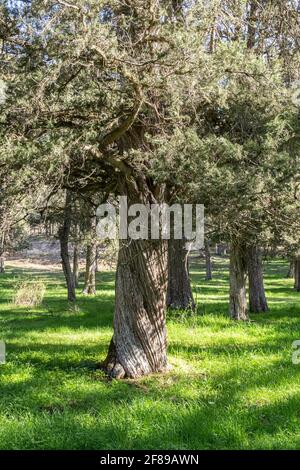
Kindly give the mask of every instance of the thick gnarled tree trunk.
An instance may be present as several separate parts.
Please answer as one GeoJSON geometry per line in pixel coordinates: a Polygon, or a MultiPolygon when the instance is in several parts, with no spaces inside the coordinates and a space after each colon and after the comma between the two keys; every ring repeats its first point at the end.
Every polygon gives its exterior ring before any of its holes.
{"type": "Polygon", "coordinates": [[[189,274],[188,252],[186,249],[186,244],[185,240],[176,240],[172,238],[168,241],[168,278],[167,301],[167,307],[174,309],[194,309],[195,307],[190,281],[189,274]]]}
{"type": "Polygon", "coordinates": [[[209,242],[206,239],[204,244],[205,256],[206,274],[205,279],[208,280],[212,280],[212,268],[211,255],[209,242]]]}
{"type": "Polygon", "coordinates": [[[110,376],[116,378],[122,378],[127,377],[134,378],[152,373],[166,371],[167,363],[167,347],[165,313],[167,274],[167,243],[162,240],[123,240],[120,245],[116,277],[116,299],[114,321],[114,333],[106,360],[103,366],[110,376]]]}
{"type": "Polygon", "coordinates": [[[299,256],[295,258],[294,265],[294,287],[297,292],[300,292],[300,256],[299,256]]]}
{"type": "Polygon", "coordinates": [[[76,297],[74,279],[70,264],[69,249],[68,245],[71,225],[72,195],[70,191],[67,191],[66,194],[63,223],[59,230],[59,235],[61,254],[62,266],[66,281],[68,293],[68,301],[74,303],[76,302],[76,297]]]}
{"type": "Polygon", "coordinates": [[[260,247],[253,245],[247,248],[247,264],[248,268],[249,288],[249,307],[251,312],[256,313],[264,312],[268,311],[268,306],[266,297],[265,292],[263,276],[262,257],[260,247]]]}
{"type": "Polygon", "coordinates": [[[230,249],[230,315],[233,319],[238,320],[248,320],[246,290],[247,272],[246,255],[244,247],[232,242],[230,249]]]}
{"type": "Polygon", "coordinates": [[[85,282],[83,292],[83,294],[88,295],[92,295],[96,294],[96,242],[92,242],[87,245],[86,252],[86,263],[85,278],[85,282]]]}

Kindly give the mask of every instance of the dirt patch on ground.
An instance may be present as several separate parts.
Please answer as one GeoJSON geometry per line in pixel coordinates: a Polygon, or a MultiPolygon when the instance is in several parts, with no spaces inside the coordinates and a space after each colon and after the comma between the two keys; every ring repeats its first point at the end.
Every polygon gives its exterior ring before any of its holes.
{"type": "Polygon", "coordinates": [[[62,271],[62,268],[60,263],[55,264],[52,262],[41,262],[41,260],[35,259],[37,260],[32,259],[16,258],[18,259],[15,258],[11,259],[7,259],[5,264],[9,267],[24,269],[32,269],[44,271],[46,270],[49,271],[56,271],[54,272],[62,271]]]}

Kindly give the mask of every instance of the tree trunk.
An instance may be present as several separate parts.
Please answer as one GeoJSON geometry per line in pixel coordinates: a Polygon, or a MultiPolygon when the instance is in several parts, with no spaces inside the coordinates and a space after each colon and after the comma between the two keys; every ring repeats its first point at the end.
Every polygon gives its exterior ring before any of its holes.
{"type": "Polygon", "coordinates": [[[256,39],[257,26],[256,25],[257,17],[256,19],[257,9],[257,4],[256,0],[253,0],[249,2],[249,11],[247,20],[248,20],[247,42],[247,48],[249,49],[253,49],[255,45],[256,39]]]}
{"type": "Polygon", "coordinates": [[[96,292],[96,275],[95,277],[96,269],[96,243],[92,242],[87,245],[86,252],[86,261],[85,282],[83,292],[84,294],[89,295],[94,295],[96,292]]]}
{"type": "Polygon", "coordinates": [[[4,273],[5,271],[5,263],[4,254],[2,254],[4,253],[0,254],[0,273],[4,273]]]}
{"type": "Polygon", "coordinates": [[[294,263],[294,278],[295,280],[294,287],[297,292],[300,292],[300,257],[296,257],[294,263]]]}
{"type": "Polygon", "coordinates": [[[80,247],[77,241],[75,241],[73,249],[73,270],[74,284],[77,289],[79,285],[79,261],[80,247]]]}
{"type": "Polygon", "coordinates": [[[212,266],[210,248],[209,243],[206,239],[204,249],[205,247],[205,255],[206,271],[206,275],[205,279],[207,280],[211,280],[212,278],[212,266]]]}
{"type": "Polygon", "coordinates": [[[134,378],[151,373],[164,371],[167,367],[165,310],[167,275],[167,243],[162,240],[121,240],[118,259],[116,278],[116,294],[114,322],[114,333],[106,360],[103,365],[104,369],[114,378],[122,378],[127,377],[134,378]]]}
{"type": "Polygon", "coordinates": [[[256,313],[264,312],[268,311],[268,306],[265,293],[263,277],[262,260],[261,251],[258,246],[252,245],[247,250],[247,261],[249,281],[249,301],[250,311],[256,313]]]}
{"type": "Polygon", "coordinates": [[[215,250],[215,254],[219,256],[222,256],[227,254],[227,252],[226,245],[219,243],[220,244],[216,244],[215,250]]]}
{"type": "Polygon", "coordinates": [[[180,240],[170,239],[168,242],[168,278],[167,301],[167,307],[175,309],[194,309],[195,305],[190,282],[189,273],[188,252],[185,247],[186,243],[184,239],[180,240]]]}
{"type": "Polygon", "coordinates": [[[232,243],[230,250],[230,315],[233,319],[238,320],[248,320],[246,293],[247,268],[246,263],[245,249],[238,244],[232,243]]]}
{"type": "Polygon", "coordinates": [[[99,271],[99,246],[100,245],[96,244],[96,251],[95,266],[95,272],[98,273],[99,271]]]}
{"type": "Polygon", "coordinates": [[[63,223],[59,230],[59,234],[61,253],[62,265],[67,285],[68,295],[68,301],[75,304],[76,300],[76,295],[75,290],[74,279],[73,274],[71,269],[69,253],[68,245],[71,225],[72,196],[71,192],[67,190],[66,192],[66,196],[64,212],[64,218],[63,223]]]}
{"type": "Polygon", "coordinates": [[[293,259],[290,260],[289,268],[287,274],[286,278],[294,278],[295,271],[294,267],[295,269],[295,260],[293,259]]]}

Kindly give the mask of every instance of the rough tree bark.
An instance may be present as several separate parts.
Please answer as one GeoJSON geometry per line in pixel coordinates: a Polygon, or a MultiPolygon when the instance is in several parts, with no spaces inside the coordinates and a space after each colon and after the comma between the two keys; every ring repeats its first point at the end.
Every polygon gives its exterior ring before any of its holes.
{"type": "Polygon", "coordinates": [[[297,292],[300,292],[300,256],[299,256],[295,258],[294,265],[294,281],[295,279],[294,287],[297,292]]]}
{"type": "Polygon", "coordinates": [[[232,243],[230,249],[230,315],[233,319],[238,320],[248,320],[246,292],[247,271],[246,256],[245,249],[237,243],[232,243]]]}
{"type": "Polygon", "coordinates": [[[259,247],[255,245],[247,247],[247,261],[249,284],[249,303],[250,311],[256,313],[264,312],[268,311],[268,306],[266,297],[265,292],[263,276],[262,261],[261,251],[259,247]]]}
{"type": "Polygon", "coordinates": [[[210,248],[209,243],[206,239],[205,241],[204,247],[205,251],[205,255],[206,271],[206,275],[205,279],[207,280],[211,280],[212,278],[212,266],[210,248]]]}
{"type": "Polygon", "coordinates": [[[167,346],[165,316],[165,309],[167,274],[167,243],[162,240],[123,240],[119,252],[116,277],[116,299],[114,321],[114,334],[110,344],[108,355],[102,367],[114,378],[122,378],[127,377],[134,378],[151,373],[165,371],[167,366],[167,357],[166,350],[167,346]]]}
{"type": "Polygon", "coordinates": [[[67,190],[66,195],[64,213],[63,223],[59,230],[59,235],[61,254],[62,266],[66,281],[68,293],[68,301],[76,304],[76,297],[74,279],[70,264],[69,249],[68,245],[71,225],[72,198],[71,192],[67,190]]]}
{"type": "Polygon", "coordinates": [[[85,282],[83,290],[83,294],[88,295],[94,295],[96,292],[96,243],[92,241],[92,242],[87,245],[86,252],[86,263],[85,278],[85,282]]]}
{"type": "Polygon", "coordinates": [[[167,301],[167,306],[174,309],[194,309],[195,307],[190,281],[189,274],[188,251],[186,250],[186,246],[185,240],[176,240],[172,238],[168,241],[168,278],[167,301]]]}

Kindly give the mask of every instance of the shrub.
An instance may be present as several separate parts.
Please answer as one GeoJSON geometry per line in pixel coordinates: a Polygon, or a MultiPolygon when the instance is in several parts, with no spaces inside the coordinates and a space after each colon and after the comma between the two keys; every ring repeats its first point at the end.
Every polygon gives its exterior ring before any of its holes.
{"type": "Polygon", "coordinates": [[[14,304],[17,305],[31,307],[38,306],[42,303],[44,296],[46,288],[44,283],[40,281],[23,281],[17,288],[17,290],[13,300],[14,304]]]}

